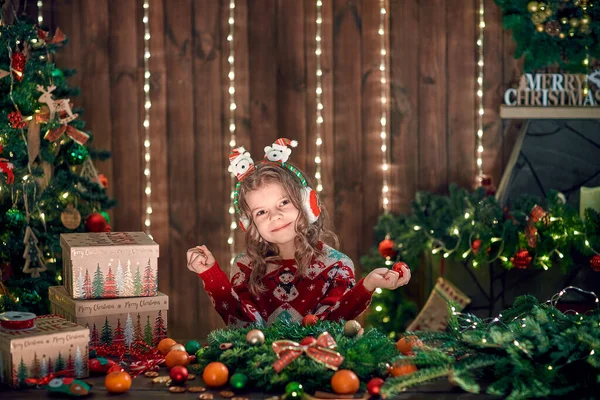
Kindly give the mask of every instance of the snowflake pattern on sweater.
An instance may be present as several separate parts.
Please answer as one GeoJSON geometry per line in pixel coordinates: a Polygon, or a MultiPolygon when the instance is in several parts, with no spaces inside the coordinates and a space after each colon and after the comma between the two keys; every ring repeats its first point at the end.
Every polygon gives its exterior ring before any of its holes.
{"type": "Polygon", "coordinates": [[[296,276],[297,267],[294,260],[283,260],[268,264],[266,273],[261,282],[267,290],[258,296],[253,296],[249,290],[249,279],[252,268],[249,257],[243,254],[237,256],[231,269],[230,279],[220,268],[217,263],[212,267],[199,275],[202,280],[205,289],[217,311],[229,327],[243,327],[253,323],[269,325],[279,318],[285,318],[300,322],[305,315],[312,314],[324,320],[354,319],[368,308],[371,302],[372,294],[364,286],[362,279],[356,284],[353,263],[345,254],[323,244],[323,255],[313,260],[304,275],[296,276]]]}

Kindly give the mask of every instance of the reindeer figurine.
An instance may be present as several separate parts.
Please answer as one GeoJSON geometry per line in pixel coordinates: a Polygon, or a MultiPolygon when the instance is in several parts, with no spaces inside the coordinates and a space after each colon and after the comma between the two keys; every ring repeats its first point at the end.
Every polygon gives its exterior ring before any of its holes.
{"type": "Polygon", "coordinates": [[[37,84],[37,90],[43,93],[38,100],[42,103],[47,103],[50,113],[49,120],[53,120],[55,115],[58,113],[59,119],[60,124],[66,124],[72,121],[78,117],[78,114],[73,114],[71,107],[69,103],[71,99],[64,99],[54,100],[52,97],[52,93],[57,87],[53,85],[48,87],[47,89],[43,86],[37,84]]]}

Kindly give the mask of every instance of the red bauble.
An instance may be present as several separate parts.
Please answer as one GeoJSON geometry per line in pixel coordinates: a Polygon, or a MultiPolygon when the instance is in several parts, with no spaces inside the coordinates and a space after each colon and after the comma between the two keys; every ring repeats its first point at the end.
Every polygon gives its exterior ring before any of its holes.
{"type": "Polygon", "coordinates": [[[531,255],[530,255],[528,250],[524,249],[520,249],[522,250],[517,251],[516,255],[510,259],[511,263],[517,268],[521,269],[525,269],[528,268],[531,263],[532,259],[531,255]]]}
{"type": "Polygon", "coordinates": [[[472,242],[471,247],[473,254],[477,254],[480,248],[481,244],[481,239],[476,239],[472,242]]]}
{"type": "Polygon", "coordinates": [[[112,363],[106,372],[108,374],[116,372],[120,372],[124,371],[124,368],[120,365],[118,363],[112,362],[112,363]]]}
{"type": "Polygon", "coordinates": [[[186,382],[188,378],[189,373],[186,367],[184,366],[176,366],[172,368],[171,369],[169,375],[171,379],[174,384],[182,384],[186,382]]]}
{"type": "Polygon", "coordinates": [[[307,314],[302,320],[302,326],[305,327],[314,325],[318,322],[319,318],[312,314],[307,314]]]}
{"type": "Polygon", "coordinates": [[[13,52],[11,60],[11,70],[12,68],[14,78],[19,82],[23,80],[26,61],[25,55],[20,52],[13,52]]]}
{"type": "Polygon", "coordinates": [[[379,395],[380,393],[381,387],[384,383],[384,379],[377,377],[375,377],[370,380],[367,385],[367,390],[370,395],[375,396],[379,395]]]}
{"type": "Polygon", "coordinates": [[[399,273],[400,277],[403,277],[403,272],[402,267],[404,267],[407,269],[409,269],[408,265],[406,263],[402,262],[397,262],[393,264],[392,270],[399,273]]]}
{"type": "Polygon", "coordinates": [[[91,213],[87,218],[85,222],[86,230],[89,232],[105,232],[110,231],[110,227],[107,223],[106,219],[99,213],[91,213]]]}
{"type": "Polygon", "coordinates": [[[312,344],[316,342],[317,340],[316,338],[309,336],[304,338],[300,341],[300,345],[305,346],[311,345],[312,344]]]}
{"type": "Polygon", "coordinates": [[[378,246],[378,250],[381,256],[384,258],[388,259],[393,258],[396,256],[397,252],[395,249],[396,246],[394,241],[390,239],[387,238],[380,242],[378,246]]]}
{"type": "MultiPolygon", "coordinates": [[[[116,363],[112,360],[101,357],[96,358],[92,358],[88,360],[89,370],[90,374],[106,374],[116,363]]],[[[118,371],[124,370],[119,366],[118,367],[118,371]]]]}
{"type": "Polygon", "coordinates": [[[590,260],[590,265],[592,269],[596,272],[600,272],[600,255],[596,254],[590,260]]]}

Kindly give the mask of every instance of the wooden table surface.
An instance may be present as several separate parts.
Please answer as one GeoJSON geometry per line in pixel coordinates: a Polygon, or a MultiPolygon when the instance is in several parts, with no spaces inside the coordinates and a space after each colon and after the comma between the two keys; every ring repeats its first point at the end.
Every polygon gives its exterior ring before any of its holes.
{"type": "MultiPolygon", "coordinates": [[[[141,376],[134,379],[132,387],[127,393],[116,395],[109,394],[104,387],[104,376],[87,378],[83,380],[93,384],[91,394],[81,399],[110,399],[114,400],[137,399],[160,399],[164,398],[181,399],[198,399],[199,394],[189,392],[174,394],[163,384],[152,383],[152,379],[141,376]]],[[[444,381],[412,389],[394,398],[399,399],[446,400],[472,400],[495,399],[497,397],[467,393],[458,388],[454,388],[444,381]]],[[[18,400],[48,398],[58,398],[51,395],[44,389],[33,388],[29,389],[15,390],[0,387],[0,400],[18,400]]],[[[277,393],[240,392],[235,395],[249,400],[277,398],[277,393]]],[[[187,382],[186,387],[197,386],[204,386],[199,376],[193,380],[187,382]]],[[[226,400],[219,394],[219,390],[209,390],[204,393],[212,393],[215,400],[226,400]]],[[[72,399],[78,398],[64,395],[59,398],[72,399]]],[[[161,368],[161,375],[168,375],[167,371],[161,368]]],[[[227,390],[227,387],[220,390],[227,390]]],[[[310,399],[310,396],[305,396],[310,399]]]]}

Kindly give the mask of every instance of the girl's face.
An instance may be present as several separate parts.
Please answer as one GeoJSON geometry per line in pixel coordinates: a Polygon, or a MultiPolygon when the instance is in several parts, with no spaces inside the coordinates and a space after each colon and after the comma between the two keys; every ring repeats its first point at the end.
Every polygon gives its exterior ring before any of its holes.
{"type": "Polygon", "coordinates": [[[246,201],[251,211],[253,222],[262,238],[268,242],[277,245],[282,253],[286,249],[293,245],[296,234],[295,224],[299,214],[299,210],[294,206],[282,186],[276,183],[267,183],[261,187],[248,193],[246,197],[246,201]]]}

